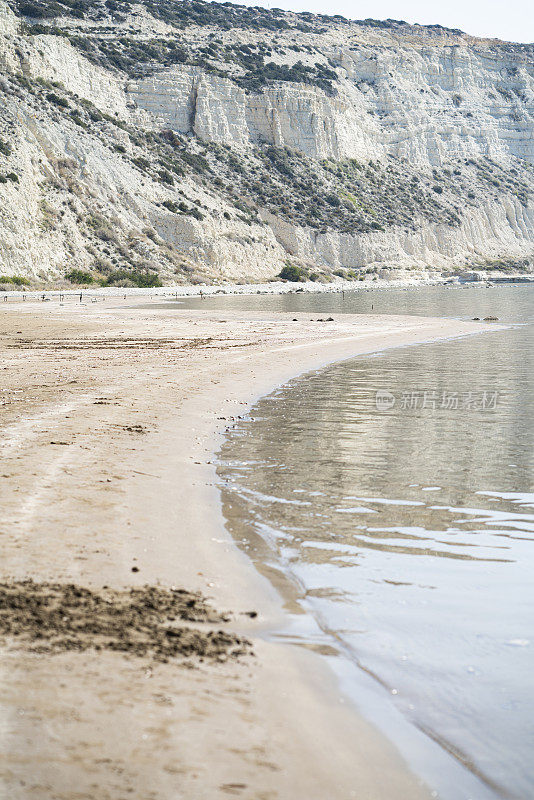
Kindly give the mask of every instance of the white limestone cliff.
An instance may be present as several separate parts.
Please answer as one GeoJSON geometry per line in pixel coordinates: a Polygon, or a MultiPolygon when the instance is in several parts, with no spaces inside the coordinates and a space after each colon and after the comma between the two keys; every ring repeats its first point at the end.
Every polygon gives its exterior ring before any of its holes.
{"type": "Polygon", "coordinates": [[[526,209],[519,202],[489,203],[471,213],[457,229],[441,224],[431,224],[421,221],[414,233],[398,228],[356,236],[334,231],[316,235],[305,229],[296,231],[292,226],[273,218],[268,221],[278,240],[291,256],[332,269],[344,268],[349,269],[363,265],[380,267],[424,269],[429,268],[448,270],[468,260],[474,263],[478,259],[499,259],[505,251],[510,259],[516,259],[533,254],[534,205],[526,209]]]}
{"type": "MultiPolygon", "coordinates": [[[[163,69],[156,64],[148,77],[136,79],[90,62],[66,37],[46,34],[27,35],[19,27],[19,20],[5,3],[0,2],[0,67],[7,79],[19,76],[57,86],[74,97],[90,102],[103,113],[145,131],[168,129],[202,140],[230,146],[238,156],[266,143],[299,151],[313,159],[357,159],[361,163],[393,156],[408,169],[432,170],[454,159],[487,156],[508,167],[534,163],[534,61],[528,52],[462,36],[366,30],[359,26],[329,27],[322,35],[301,34],[302,43],[312,45],[316,55],[290,57],[330,64],[337,74],[336,92],[328,93],[318,86],[284,82],[268,84],[258,91],[247,91],[235,81],[198,66],[178,65],[163,69]]],[[[71,267],[91,269],[103,254],[88,246],[86,221],[94,211],[105,215],[117,229],[115,247],[129,247],[132,241],[151,269],[157,269],[166,282],[177,280],[177,265],[201,279],[257,279],[274,277],[287,260],[327,272],[342,268],[451,269],[499,259],[534,263],[534,206],[508,191],[498,199],[489,193],[474,207],[465,208],[458,227],[416,216],[414,231],[393,223],[381,230],[356,234],[330,228],[324,232],[293,223],[263,207],[258,210],[262,222],[245,223],[214,189],[185,175],[179,190],[203,207],[202,219],[173,213],[164,206],[170,192],[118,154],[132,151],[131,138],[118,127],[108,127],[113,147],[106,147],[100,139],[66,117],[38,112],[23,88],[7,91],[0,134],[12,143],[12,152],[0,174],[16,168],[19,182],[0,182],[0,274],[57,280],[71,267]],[[58,168],[70,175],[58,180],[58,168]]],[[[168,28],[145,13],[136,16],[137,35],[167,34],[168,28]]],[[[255,40],[252,32],[224,31],[224,42],[255,40]]],[[[294,33],[276,33],[277,45],[287,45],[294,33]]],[[[204,32],[187,28],[183,36],[207,38],[204,32]]]]}
{"type": "Polygon", "coordinates": [[[438,165],[449,156],[488,156],[499,159],[512,155],[534,162],[534,65],[525,57],[512,54],[498,57],[482,48],[454,46],[384,48],[380,53],[368,46],[352,49],[340,49],[331,55],[337,64],[340,81],[338,96],[330,97],[317,87],[286,84],[266,88],[259,94],[247,93],[230,80],[206,73],[197,67],[174,67],[128,85],[128,92],[137,104],[177,131],[194,133],[208,140],[240,146],[259,141],[295,148],[314,158],[376,158],[387,152],[423,164],[438,165]]]}

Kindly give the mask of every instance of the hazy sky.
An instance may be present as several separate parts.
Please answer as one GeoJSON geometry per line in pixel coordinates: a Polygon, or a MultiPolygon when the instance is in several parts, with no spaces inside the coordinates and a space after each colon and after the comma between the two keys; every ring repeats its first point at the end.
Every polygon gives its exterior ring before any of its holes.
{"type": "Polygon", "coordinates": [[[267,7],[275,7],[297,11],[307,11],[331,15],[340,14],[350,19],[364,19],[370,17],[376,19],[400,19],[411,23],[430,24],[438,23],[446,27],[457,28],[476,36],[484,36],[519,42],[534,42],[534,0],[443,0],[436,2],[421,0],[359,0],[355,2],[348,0],[268,0],[232,0],[237,3],[267,7]]]}

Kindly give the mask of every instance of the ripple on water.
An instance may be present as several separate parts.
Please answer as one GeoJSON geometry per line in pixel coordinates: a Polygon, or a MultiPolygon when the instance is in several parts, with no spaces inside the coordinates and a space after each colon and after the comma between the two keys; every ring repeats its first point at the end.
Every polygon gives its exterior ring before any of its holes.
{"type": "MultiPolygon", "coordinates": [[[[482,778],[497,796],[534,797],[533,661],[534,549],[534,450],[534,338],[531,324],[501,333],[391,351],[378,358],[358,358],[302,378],[257,403],[253,421],[241,420],[222,448],[220,470],[227,518],[238,539],[247,538],[247,551],[268,575],[283,575],[293,621],[288,638],[339,653],[335,662],[345,690],[366,707],[359,674],[371,675],[392,709],[471,773],[482,778]],[[436,403],[434,408],[402,408],[403,394],[434,391],[436,397],[496,392],[499,401],[490,409],[436,403]],[[398,399],[391,411],[379,411],[374,400],[379,389],[389,391],[398,399]]],[[[501,319],[534,318],[534,287],[491,291],[501,319]]],[[[474,795],[458,779],[448,796],[444,769],[435,780],[443,797],[485,797],[479,786],[474,795]]],[[[480,316],[481,293],[473,291],[458,300],[468,316],[480,316]]],[[[371,691],[370,716],[382,705],[380,697],[371,691]]],[[[439,305],[458,297],[452,289],[448,299],[425,312],[439,314],[439,305]]]]}

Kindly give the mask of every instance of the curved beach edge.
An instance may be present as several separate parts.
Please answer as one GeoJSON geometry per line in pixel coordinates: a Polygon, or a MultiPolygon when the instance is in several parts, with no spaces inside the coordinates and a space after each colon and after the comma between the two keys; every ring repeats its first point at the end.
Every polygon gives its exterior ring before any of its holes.
{"type": "Polygon", "coordinates": [[[230,611],[229,629],[253,642],[254,655],[210,661],[191,658],[188,668],[172,659],[160,664],[107,649],[40,653],[5,642],[0,655],[2,742],[6,756],[0,782],[9,797],[55,797],[75,786],[81,797],[183,798],[330,798],[371,797],[375,800],[431,797],[429,789],[408,768],[393,743],[346,705],[333,675],[314,652],[266,640],[265,632],[284,625],[285,613],[281,597],[235,545],[225,527],[213,460],[232,417],[244,414],[259,397],[300,374],[365,353],[493,330],[502,326],[420,317],[337,315],[334,321],[320,321],[311,313],[285,314],[181,310],[171,306],[150,308],[129,298],[85,305],[31,302],[8,304],[2,308],[4,400],[2,423],[3,559],[1,580],[72,583],[96,592],[146,586],[177,587],[201,592],[217,610],[230,611]]]}

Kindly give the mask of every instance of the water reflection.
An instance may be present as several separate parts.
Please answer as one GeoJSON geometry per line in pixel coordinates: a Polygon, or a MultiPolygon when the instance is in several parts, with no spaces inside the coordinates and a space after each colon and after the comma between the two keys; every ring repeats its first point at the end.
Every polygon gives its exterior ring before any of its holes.
{"type": "MultiPolygon", "coordinates": [[[[534,524],[534,452],[533,327],[526,325],[502,333],[393,351],[383,355],[350,361],[300,379],[259,402],[250,419],[239,423],[222,450],[220,467],[225,513],[238,540],[263,571],[284,586],[289,609],[310,613],[331,644],[310,625],[310,643],[317,648],[333,646],[395,693],[393,700],[406,717],[504,796],[534,797],[532,679],[534,524]],[[450,394],[497,392],[498,402],[489,408],[435,403],[426,407],[395,404],[387,410],[378,410],[375,396],[379,389],[398,397],[414,391],[437,398],[450,394]]],[[[502,318],[519,321],[532,319],[532,287],[492,289],[502,318]]]]}

